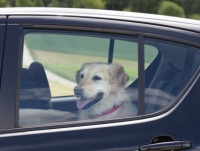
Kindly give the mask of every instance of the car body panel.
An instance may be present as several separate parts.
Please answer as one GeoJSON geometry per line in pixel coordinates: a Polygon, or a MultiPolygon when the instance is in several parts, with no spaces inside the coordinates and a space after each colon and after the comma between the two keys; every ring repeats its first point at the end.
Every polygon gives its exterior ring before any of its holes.
{"type": "Polygon", "coordinates": [[[6,40],[5,44],[4,57],[2,73],[1,91],[0,100],[1,100],[0,119],[6,119],[5,121],[0,124],[0,128],[14,128],[15,123],[15,119],[14,116],[16,112],[15,107],[16,109],[17,91],[17,87],[19,86],[17,81],[18,79],[18,68],[20,64],[18,58],[19,60],[18,56],[20,55],[20,51],[15,48],[19,48],[19,38],[20,40],[19,33],[20,29],[18,25],[8,25],[7,27],[6,40]],[[8,110],[10,114],[5,114],[8,110]]]}
{"type": "Polygon", "coordinates": [[[189,19],[181,18],[166,16],[159,15],[147,14],[128,12],[115,11],[103,10],[82,9],[78,9],[68,8],[69,9],[63,8],[16,8],[3,8],[0,10],[0,14],[11,16],[10,15],[18,16],[25,15],[32,16],[30,15],[39,16],[43,16],[41,15],[48,16],[60,16],[83,17],[100,19],[117,20],[128,21],[141,23],[148,24],[165,26],[178,28],[181,29],[186,29],[192,31],[200,32],[200,27],[199,29],[200,21],[189,19]]]}
{"type": "Polygon", "coordinates": [[[198,127],[199,119],[192,118],[188,119],[184,117],[199,114],[198,101],[196,98],[199,97],[199,93],[191,90],[199,90],[200,81],[198,77],[198,80],[194,86],[190,91],[187,96],[179,106],[175,107],[168,115],[167,113],[163,116],[147,120],[132,121],[128,122],[112,124],[84,126],[79,127],[63,128],[57,128],[46,130],[42,130],[26,132],[18,132],[11,134],[3,134],[0,136],[1,148],[7,150],[61,150],[65,149],[70,150],[137,150],[140,144],[146,144],[150,143],[153,138],[160,135],[166,135],[170,136],[176,140],[192,140],[193,146],[191,150],[195,150],[199,147],[198,142],[198,135],[199,137],[198,127]],[[192,108],[192,110],[183,110],[185,107],[189,109],[192,108]],[[196,123],[192,128],[190,123],[196,123]],[[194,101],[191,104],[191,98],[194,101]]]}
{"type": "Polygon", "coordinates": [[[0,66],[0,70],[2,67],[2,63],[3,59],[2,61],[3,56],[3,52],[5,39],[6,27],[7,21],[7,17],[5,16],[0,16],[0,34],[1,32],[0,39],[0,61],[1,59],[0,63],[1,61],[0,66]]]}
{"type": "MultiPolygon", "coordinates": [[[[0,16],[0,34],[1,32],[0,37],[0,70],[1,84],[1,86],[3,82],[2,77],[2,71],[3,73],[2,69],[4,58],[4,53],[5,43],[6,39],[5,41],[6,34],[6,30],[7,18],[4,14],[4,16],[0,16]]],[[[2,100],[0,103],[1,112],[2,111],[3,109],[3,105],[4,107],[2,100]]],[[[0,95],[0,99],[1,97],[3,88],[2,90],[1,88],[0,95]]],[[[1,115],[5,113],[0,112],[2,113],[1,114],[1,115]]]]}
{"type": "Polygon", "coordinates": [[[47,28],[67,29],[67,26],[71,26],[72,29],[77,30],[81,28],[83,29],[81,30],[87,30],[87,26],[89,28],[100,28],[95,30],[106,32],[106,28],[110,33],[113,30],[114,33],[119,32],[119,33],[130,34],[142,33],[143,34],[150,34],[169,37],[169,38],[173,39],[174,38],[180,38],[183,42],[184,38],[186,40],[190,40],[190,42],[196,42],[197,46],[199,43],[197,37],[199,37],[199,33],[191,32],[184,30],[159,26],[156,26],[132,22],[126,22],[114,20],[98,19],[85,18],[73,17],[57,17],[53,18],[49,16],[37,16],[39,17],[33,16],[9,16],[8,24],[12,25],[13,24],[21,24],[24,26],[32,26],[32,28],[47,28]],[[57,28],[56,26],[52,25],[57,25],[57,28]],[[44,25],[49,25],[47,26],[44,25]],[[120,30],[118,31],[115,30],[120,30]]]}
{"type": "Polygon", "coordinates": [[[167,108],[152,114],[122,119],[103,121],[94,121],[59,123],[53,124],[29,126],[22,128],[18,127],[19,83],[22,58],[23,40],[23,29],[56,29],[86,31],[92,31],[133,35],[138,35],[175,41],[199,47],[200,32],[199,21],[183,19],[178,21],[172,17],[163,18],[162,16],[146,15],[135,13],[125,13],[105,11],[97,11],[70,9],[26,9],[21,10],[17,9],[4,9],[0,11],[0,14],[4,14],[8,15],[6,38],[5,45],[1,83],[0,104],[0,120],[4,122],[0,122],[0,150],[16,151],[31,150],[100,150],[104,151],[121,150],[137,150],[140,145],[151,143],[152,139],[158,136],[169,136],[175,140],[187,140],[192,142],[193,146],[189,150],[194,151],[198,150],[200,144],[199,139],[200,133],[199,129],[200,123],[198,116],[200,112],[199,108],[200,104],[199,97],[200,99],[200,68],[196,73],[174,103],[167,108]]]}

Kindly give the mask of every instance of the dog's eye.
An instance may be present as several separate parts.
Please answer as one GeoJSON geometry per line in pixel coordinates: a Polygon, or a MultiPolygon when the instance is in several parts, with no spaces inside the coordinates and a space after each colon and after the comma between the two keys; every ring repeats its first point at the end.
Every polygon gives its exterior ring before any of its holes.
{"type": "Polygon", "coordinates": [[[84,75],[82,73],[81,76],[82,80],[84,77],[84,75]]]}
{"type": "Polygon", "coordinates": [[[95,76],[94,75],[93,80],[101,80],[101,77],[97,76],[95,76]]]}

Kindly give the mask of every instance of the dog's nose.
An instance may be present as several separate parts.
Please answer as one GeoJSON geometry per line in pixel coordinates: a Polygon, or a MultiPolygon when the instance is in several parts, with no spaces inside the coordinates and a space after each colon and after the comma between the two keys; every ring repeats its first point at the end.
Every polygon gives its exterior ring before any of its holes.
{"type": "Polygon", "coordinates": [[[79,97],[80,96],[83,94],[83,88],[80,86],[76,86],[74,89],[74,91],[75,95],[79,97]]]}

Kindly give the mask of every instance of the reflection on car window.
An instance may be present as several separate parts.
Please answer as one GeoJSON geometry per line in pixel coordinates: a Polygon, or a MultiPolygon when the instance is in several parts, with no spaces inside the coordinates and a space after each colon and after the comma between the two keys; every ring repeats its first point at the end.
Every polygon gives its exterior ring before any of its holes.
{"type": "Polygon", "coordinates": [[[133,76],[136,80],[138,67],[136,66],[137,62],[137,52],[134,56],[134,59],[128,58],[124,54],[133,53],[137,51],[137,37],[129,36],[102,34],[97,34],[74,32],[44,31],[36,32],[29,32],[24,36],[23,66],[21,70],[20,99],[19,124],[21,126],[51,123],[100,118],[116,118],[128,116],[135,116],[137,112],[136,102],[132,102],[129,92],[127,92],[125,88],[129,80],[134,81],[133,76]],[[111,55],[112,52],[117,56],[115,62],[111,63],[108,63],[108,59],[111,55]],[[115,54],[115,50],[120,48],[127,48],[122,51],[115,54]],[[114,41],[114,46],[112,49],[110,40],[114,41]],[[132,69],[128,62],[134,62],[132,69]],[[123,65],[129,65],[126,67],[123,65]]]}
{"type": "MultiPolygon", "coordinates": [[[[192,77],[200,64],[200,50],[194,47],[172,42],[162,40],[146,38],[145,40],[145,44],[155,47],[159,50],[159,54],[157,58],[152,62],[145,72],[145,81],[146,85],[145,96],[145,109],[146,113],[156,111],[162,109],[170,104],[181,92],[192,77]]],[[[152,50],[147,47],[145,47],[145,54],[152,50]]]]}

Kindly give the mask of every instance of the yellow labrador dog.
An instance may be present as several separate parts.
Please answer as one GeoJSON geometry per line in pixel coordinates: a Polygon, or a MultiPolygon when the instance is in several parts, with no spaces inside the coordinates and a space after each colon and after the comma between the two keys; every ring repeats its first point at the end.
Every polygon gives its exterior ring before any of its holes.
{"type": "Polygon", "coordinates": [[[105,118],[113,118],[130,115],[136,114],[136,108],[131,102],[128,94],[125,92],[124,87],[128,80],[128,75],[124,71],[123,67],[117,64],[109,64],[98,62],[94,63],[86,63],[82,66],[80,70],[77,71],[76,80],[78,85],[74,89],[75,95],[79,98],[77,101],[77,108],[80,109],[79,114],[79,119],[81,120],[85,119],[100,118],[104,117],[105,118]]]}

